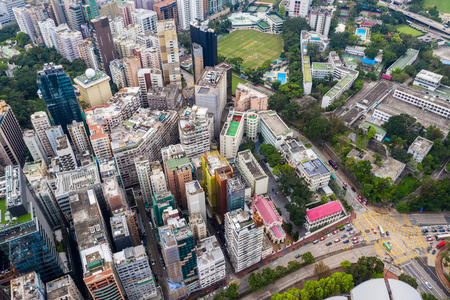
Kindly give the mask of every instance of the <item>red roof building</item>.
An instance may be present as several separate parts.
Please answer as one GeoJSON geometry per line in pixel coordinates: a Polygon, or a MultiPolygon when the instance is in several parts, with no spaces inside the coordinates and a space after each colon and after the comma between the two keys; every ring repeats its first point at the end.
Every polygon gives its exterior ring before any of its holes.
{"type": "Polygon", "coordinates": [[[339,201],[333,201],[328,203],[309,210],[306,213],[306,220],[305,227],[309,230],[313,228],[324,226],[334,222],[345,216],[345,211],[339,201]]]}
{"type": "Polygon", "coordinates": [[[283,218],[279,214],[277,210],[272,201],[261,196],[255,195],[253,200],[253,204],[252,208],[253,212],[258,213],[261,217],[264,223],[265,232],[266,232],[274,243],[279,243],[284,242],[286,238],[286,234],[282,228],[283,218]]]}

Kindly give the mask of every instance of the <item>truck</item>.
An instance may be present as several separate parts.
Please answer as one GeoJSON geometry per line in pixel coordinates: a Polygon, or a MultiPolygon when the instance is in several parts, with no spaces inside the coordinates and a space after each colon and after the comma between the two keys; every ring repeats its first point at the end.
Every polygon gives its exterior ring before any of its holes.
{"type": "Polygon", "coordinates": [[[436,248],[439,249],[443,247],[446,243],[447,242],[443,241],[437,245],[436,248]]]}

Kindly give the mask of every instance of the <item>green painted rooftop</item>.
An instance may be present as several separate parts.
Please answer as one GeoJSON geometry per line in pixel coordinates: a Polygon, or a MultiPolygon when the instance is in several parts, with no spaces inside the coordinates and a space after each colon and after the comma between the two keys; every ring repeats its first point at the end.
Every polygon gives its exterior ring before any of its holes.
{"type": "Polygon", "coordinates": [[[169,170],[173,170],[182,165],[189,164],[190,162],[189,158],[185,156],[185,157],[180,158],[176,159],[170,159],[166,161],[167,166],[169,170]]]}
{"type": "Polygon", "coordinates": [[[367,121],[361,124],[361,127],[367,129],[371,126],[375,129],[377,134],[384,135],[386,134],[386,130],[385,130],[381,127],[377,125],[367,121]]]}
{"type": "Polygon", "coordinates": [[[389,68],[389,70],[394,70],[398,68],[402,69],[403,70],[406,66],[408,62],[409,61],[411,60],[413,56],[415,56],[417,52],[413,50],[409,49],[405,54],[392,64],[389,68]]]}
{"type": "Polygon", "coordinates": [[[327,63],[325,63],[313,62],[312,65],[312,69],[315,70],[327,70],[332,71],[333,69],[331,64],[327,63]]]}
{"type": "Polygon", "coordinates": [[[227,134],[229,136],[235,136],[237,132],[240,122],[236,121],[231,121],[229,127],[227,134]]]}
{"type": "MultiPolygon", "coordinates": [[[[6,198],[2,198],[1,200],[0,198],[0,218],[1,218],[0,222],[0,226],[2,226],[9,223],[11,221],[5,219],[5,215],[8,211],[6,207],[6,198]]],[[[32,220],[31,219],[31,213],[18,217],[18,219],[14,221],[12,221],[10,225],[14,225],[28,221],[32,220]]],[[[12,216],[9,217],[12,219],[12,216]]]]}

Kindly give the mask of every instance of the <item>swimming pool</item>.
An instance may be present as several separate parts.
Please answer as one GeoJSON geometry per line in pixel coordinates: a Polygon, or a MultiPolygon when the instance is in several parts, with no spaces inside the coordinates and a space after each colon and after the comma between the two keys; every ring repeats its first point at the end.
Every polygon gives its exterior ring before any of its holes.
{"type": "Polygon", "coordinates": [[[275,76],[275,73],[271,72],[270,73],[269,71],[268,76],[273,77],[275,76]]]}
{"type": "Polygon", "coordinates": [[[367,33],[367,31],[368,30],[359,28],[357,29],[356,30],[356,35],[361,37],[365,37],[367,33]]]}
{"type": "Polygon", "coordinates": [[[285,84],[286,82],[286,73],[278,73],[277,77],[277,81],[281,83],[281,84],[285,84]]]}

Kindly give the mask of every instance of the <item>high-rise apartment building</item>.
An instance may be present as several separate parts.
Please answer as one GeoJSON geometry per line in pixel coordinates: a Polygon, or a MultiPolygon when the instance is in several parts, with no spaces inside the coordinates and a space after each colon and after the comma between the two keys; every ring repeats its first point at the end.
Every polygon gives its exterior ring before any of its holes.
{"type": "Polygon", "coordinates": [[[197,260],[195,238],[190,227],[187,224],[174,230],[174,232],[178,247],[179,257],[183,279],[188,289],[190,284],[195,284],[194,282],[198,279],[197,260]]]}
{"type": "Polygon", "coordinates": [[[143,32],[145,32],[149,30],[154,31],[156,32],[157,28],[156,25],[157,19],[158,21],[157,13],[151,10],[143,9],[136,9],[131,13],[132,21],[133,24],[140,24],[143,32]]]}
{"type": "Polygon", "coordinates": [[[289,16],[292,17],[305,17],[308,15],[310,7],[312,1],[310,0],[289,0],[289,3],[287,11],[289,16]]]}
{"type": "Polygon", "coordinates": [[[84,40],[80,31],[76,31],[66,30],[67,31],[60,32],[56,34],[56,38],[58,46],[59,53],[64,57],[70,61],[73,61],[74,59],[81,58],[78,50],[78,45],[84,40]]]}
{"type": "Polygon", "coordinates": [[[162,88],[163,86],[163,82],[162,73],[160,69],[143,68],[139,69],[137,74],[139,85],[141,91],[143,103],[142,102],[143,107],[149,107],[148,97],[147,93],[151,87],[158,87],[162,88]]]}
{"type": "Polygon", "coordinates": [[[11,281],[11,299],[16,300],[16,299],[31,300],[46,300],[45,286],[42,281],[39,274],[34,271],[31,272],[16,278],[11,281]]]}
{"type": "Polygon", "coordinates": [[[63,171],[67,171],[74,170],[78,166],[74,151],[73,150],[71,146],[68,138],[66,134],[57,138],[57,144],[56,153],[62,166],[63,170],[63,171]]]}
{"type": "Polygon", "coordinates": [[[268,177],[256,159],[253,155],[250,150],[245,150],[237,153],[237,162],[239,169],[244,177],[251,187],[251,195],[261,195],[267,193],[269,184],[268,177]]]}
{"type": "Polygon", "coordinates": [[[27,4],[22,0],[6,0],[2,2],[2,7],[3,15],[0,16],[0,22],[2,25],[8,23],[13,20],[15,19],[15,18],[13,10],[14,7],[23,7],[27,4]]]}
{"type": "Polygon", "coordinates": [[[149,259],[145,252],[144,246],[140,245],[139,246],[127,248],[120,252],[114,253],[114,264],[123,287],[129,300],[134,300],[147,299],[157,295],[157,293],[155,281],[149,264],[149,259]]]}
{"type": "Polygon", "coordinates": [[[51,128],[51,124],[46,113],[42,111],[39,111],[34,113],[30,116],[32,125],[42,144],[46,154],[46,156],[50,156],[54,157],[55,155],[45,131],[51,128]]]}
{"type": "Polygon", "coordinates": [[[197,246],[197,258],[198,270],[200,285],[202,289],[215,284],[226,279],[226,266],[225,257],[221,249],[220,245],[215,236],[211,236],[200,240],[197,246]]]}
{"type": "Polygon", "coordinates": [[[227,200],[227,212],[229,212],[238,209],[244,209],[246,195],[250,191],[250,187],[242,176],[238,175],[238,168],[233,166],[233,178],[227,180],[226,194],[227,200]]]}
{"type": "Polygon", "coordinates": [[[64,11],[63,5],[61,1],[62,0],[50,0],[51,7],[52,7],[57,25],[59,25],[64,24],[68,22],[64,11]]]}
{"type": "Polygon", "coordinates": [[[105,15],[100,17],[92,20],[91,23],[94,29],[95,35],[95,42],[98,50],[100,54],[101,65],[102,69],[107,75],[111,76],[110,69],[109,71],[110,62],[117,58],[110,27],[108,18],[105,15]]]}
{"type": "Polygon", "coordinates": [[[117,1],[119,13],[123,20],[124,26],[126,27],[131,24],[133,24],[132,15],[132,13],[135,9],[135,5],[134,1],[117,1]]]}
{"type": "Polygon", "coordinates": [[[150,178],[152,174],[151,171],[151,165],[149,160],[144,156],[139,156],[141,157],[137,157],[134,161],[140,188],[141,188],[142,195],[144,202],[148,204],[151,203],[152,193],[151,182],[150,178]]]}
{"type": "Polygon", "coordinates": [[[69,15],[72,22],[72,26],[71,29],[75,31],[80,31],[81,29],[81,25],[85,23],[83,13],[82,7],[80,3],[71,3],[69,6],[69,15]]]}
{"type": "Polygon", "coordinates": [[[50,48],[54,46],[50,34],[50,29],[56,27],[55,23],[53,19],[48,18],[48,19],[41,21],[38,22],[38,26],[46,48],[50,48]]]}
{"type": "Polygon", "coordinates": [[[238,209],[239,210],[232,211],[225,214],[225,239],[227,244],[227,248],[231,262],[234,268],[235,272],[239,272],[259,262],[261,259],[264,230],[263,226],[258,226],[253,219],[250,211],[245,211],[238,209]]]}
{"type": "Polygon", "coordinates": [[[64,132],[60,124],[57,126],[51,126],[49,129],[45,130],[45,133],[55,155],[56,157],[57,139],[57,138],[64,135],[64,132]]]}
{"type": "MultiPolygon", "coordinates": [[[[217,40],[217,36],[213,29],[208,27],[207,23],[203,23],[198,20],[193,20],[190,24],[190,33],[191,41],[192,53],[194,53],[193,66],[194,71],[200,68],[203,68],[207,66],[212,67],[216,66],[218,62],[217,40]],[[194,43],[201,46],[203,66],[198,66],[199,63],[201,63],[199,57],[200,48],[194,49],[194,43]]],[[[199,78],[198,77],[193,79],[196,83],[199,78]]]]}
{"type": "Polygon", "coordinates": [[[99,70],[87,69],[85,74],[79,76],[74,79],[74,82],[80,93],[81,97],[81,101],[90,107],[93,107],[101,105],[105,105],[111,99],[112,95],[111,89],[109,83],[110,77],[101,71],[99,70]]]}
{"type": "Polygon", "coordinates": [[[203,9],[203,0],[177,0],[178,15],[179,21],[179,27],[183,30],[188,30],[190,23],[196,20],[204,20],[203,9]]]}
{"type": "Polygon", "coordinates": [[[159,43],[163,75],[165,84],[177,84],[180,89],[181,87],[181,77],[178,42],[176,28],[174,20],[161,20],[157,22],[157,28],[159,43]]]}
{"type": "Polygon", "coordinates": [[[79,122],[73,121],[72,122],[68,127],[68,131],[76,152],[80,154],[86,151],[90,151],[92,153],[91,145],[90,145],[88,136],[83,122],[79,122]]]}
{"type": "MultiPolygon", "coordinates": [[[[55,246],[52,229],[48,221],[48,217],[41,208],[40,204],[36,200],[24,174],[20,166],[14,166],[10,165],[5,168],[6,189],[5,193],[6,197],[1,200],[2,206],[9,212],[10,220],[2,219],[2,225],[0,229],[0,248],[8,257],[11,262],[20,273],[25,273],[34,271],[41,275],[43,281],[48,281],[54,279],[63,275],[64,265],[60,258],[55,246]],[[24,249],[23,245],[27,245],[24,249]]],[[[3,210],[1,215],[5,216],[3,210]]]]}
{"type": "Polygon", "coordinates": [[[268,110],[268,99],[270,95],[261,91],[254,86],[248,83],[246,84],[239,83],[236,89],[235,111],[244,111],[251,110],[260,111],[264,111],[268,110]]]}
{"type": "Polygon", "coordinates": [[[139,58],[135,56],[130,56],[123,59],[123,65],[125,73],[127,84],[126,86],[133,87],[139,87],[138,75],[138,70],[141,69],[141,62],[139,58]]]}
{"type": "Polygon", "coordinates": [[[318,8],[313,8],[310,13],[310,19],[309,23],[312,30],[326,37],[328,37],[333,11],[332,9],[323,8],[321,7],[316,7],[318,8]]]}
{"type": "Polygon", "coordinates": [[[241,113],[231,110],[228,115],[225,123],[221,130],[220,137],[220,154],[227,159],[236,157],[238,151],[244,134],[244,122],[245,116],[241,113]]]}
{"type": "Polygon", "coordinates": [[[76,237],[80,254],[83,272],[83,280],[93,299],[113,299],[124,300],[125,296],[120,287],[120,280],[114,269],[114,264],[113,255],[108,240],[108,236],[103,218],[96,195],[93,190],[86,191],[77,193],[70,197],[70,206],[73,216],[76,237]]]}
{"type": "Polygon", "coordinates": [[[61,125],[64,131],[67,132],[67,125],[71,123],[73,120],[82,121],[81,109],[69,76],[65,74],[62,66],[51,63],[44,65],[44,69],[38,72],[38,86],[42,95],[54,124],[61,125]]]}
{"type": "Polygon", "coordinates": [[[214,131],[213,127],[214,121],[213,114],[209,113],[207,108],[196,106],[194,105],[192,108],[188,107],[181,113],[178,129],[179,129],[180,143],[183,147],[188,157],[198,156],[210,151],[210,142],[213,137],[214,131]]]}
{"type": "Polygon", "coordinates": [[[196,240],[198,241],[203,239],[207,237],[207,227],[206,222],[202,216],[203,215],[199,212],[190,213],[192,212],[189,213],[189,224],[194,235],[196,240]]]}
{"type": "Polygon", "coordinates": [[[34,161],[40,161],[38,160],[44,161],[48,165],[49,161],[43,147],[41,142],[40,142],[39,138],[34,130],[25,130],[23,136],[24,141],[34,161]]]}
{"type": "Polygon", "coordinates": [[[138,183],[134,160],[135,158],[145,154],[151,161],[157,160],[161,158],[161,149],[166,146],[174,144],[178,138],[177,124],[178,122],[178,115],[176,111],[161,112],[140,108],[134,115],[123,124],[119,124],[113,128],[110,133],[111,141],[111,147],[122,177],[125,187],[128,187],[138,183]],[[140,124],[141,125],[132,127],[127,124],[140,124]]]}
{"type": "Polygon", "coordinates": [[[199,182],[196,180],[185,184],[187,203],[189,214],[191,215],[194,213],[200,213],[204,221],[208,220],[207,219],[206,208],[206,200],[204,191],[201,186],[199,182]]]}
{"type": "Polygon", "coordinates": [[[224,0],[206,0],[207,2],[207,10],[208,14],[214,14],[221,11],[225,9],[227,2],[224,0]]]}
{"type": "Polygon", "coordinates": [[[1,100],[0,105],[0,162],[3,166],[12,165],[22,165],[24,162],[24,153],[26,145],[23,139],[23,134],[19,124],[11,108],[5,101],[1,100]]]}
{"type": "Polygon", "coordinates": [[[94,19],[98,18],[100,14],[98,8],[97,4],[95,0],[87,0],[82,6],[83,10],[83,14],[86,21],[89,22],[94,19]]]}
{"type": "Polygon", "coordinates": [[[206,107],[214,116],[214,136],[218,138],[221,130],[221,118],[222,112],[225,107],[227,100],[227,82],[226,71],[212,67],[206,67],[197,83],[195,85],[195,104],[200,107],[206,107]]]}
{"type": "Polygon", "coordinates": [[[191,46],[191,53],[192,55],[193,67],[194,83],[197,83],[197,81],[201,76],[202,73],[204,69],[204,65],[203,48],[202,46],[192,41],[191,46]]]}
{"type": "Polygon", "coordinates": [[[86,66],[86,68],[90,68],[95,70],[99,70],[98,58],[96,54],[95,53],[95,48],[94,44],[91,40],[87,39],[86,39],[77,45],[80,57],[84,62],[86,66]]]}
{"type": "MultiPolygon", "coordinates": [[[[202,156],[202,165],[203,175],[202,188],[204,189],[208,203],[208,208],[212,214],[218,212],[218,202],[222,199],[218,199],[217,190],[217,182],[221,182],[220,178],[216,179],[223,169],[223,171],[231,170],[231,168],[227,160],[220,155],[218,151],[213,151],[202,156]]],[[[226,205],[226,187],[224,184],[223,188],[225,192],[225,198],[224,200],[226,205]]]]}
{"type": "Polygon", "coordinates": [[[14,7],[12,10],[19,26],[20,30],[28,35],[32,41],[38,44],[43,44],[43,39],[41,33],[39,29],[38,22],[46,20],[44,13],[44,9],[42,5],[33,6],[29,5],[24,6],[26,7],[14,7]]]}
{"type": "Polygon", "coordinates": [[[153,5],[153,11],[157,12],[158,20],[167,20],[172,19],[176,22],[178,22],[178,16],[177,1],[175,0],[158,0],[160,1],[155,1],[153,5]]]}
{"type": "Polygon", "coordinates": [[[49,28],[50,37],[52,41],[53,45],[59,54],[58,42],[57,38],[59,35],[60,34],[66,31],[70,31],[70,29],[66,23],[63,23],[59,25],[58,26],[49,28]]]}
{"type": "Polygon", "coordinates": [[[227,95],[227,99],[228,101],[232,101],[232,94],[233,90],[232,85],[232,67],[229,63],[225,62],[222,62],[215,66],[216,69],[219,69],[224,71],[227,79],[226,87],[227,95]]]}
{"type": "Polygon", "coordinates": [[[78,288],[70,275],[66,275],[52,281],[46,283],[47,300],[60,300],[64,299],[71,300],[80,300],[84,299],[78,288]]]}
{"type": "Polygon", "coordinates": [[[182,96],[178,87],[176,84],[171,84],[164,87],[159,87],[156,85],[148,90],[147,95],[147,99],[149,109],[162,110],[175,110],[179,104],[180,105],[182,96]]]}
{"type": "Polygon", "coordinates": [[[161,63],[159,50],[159,46],[157,47],[152,47],[144,49],[141,53],[142,68],[146,68],[153,69],[157,69],[161,70],[161,63]]]}

